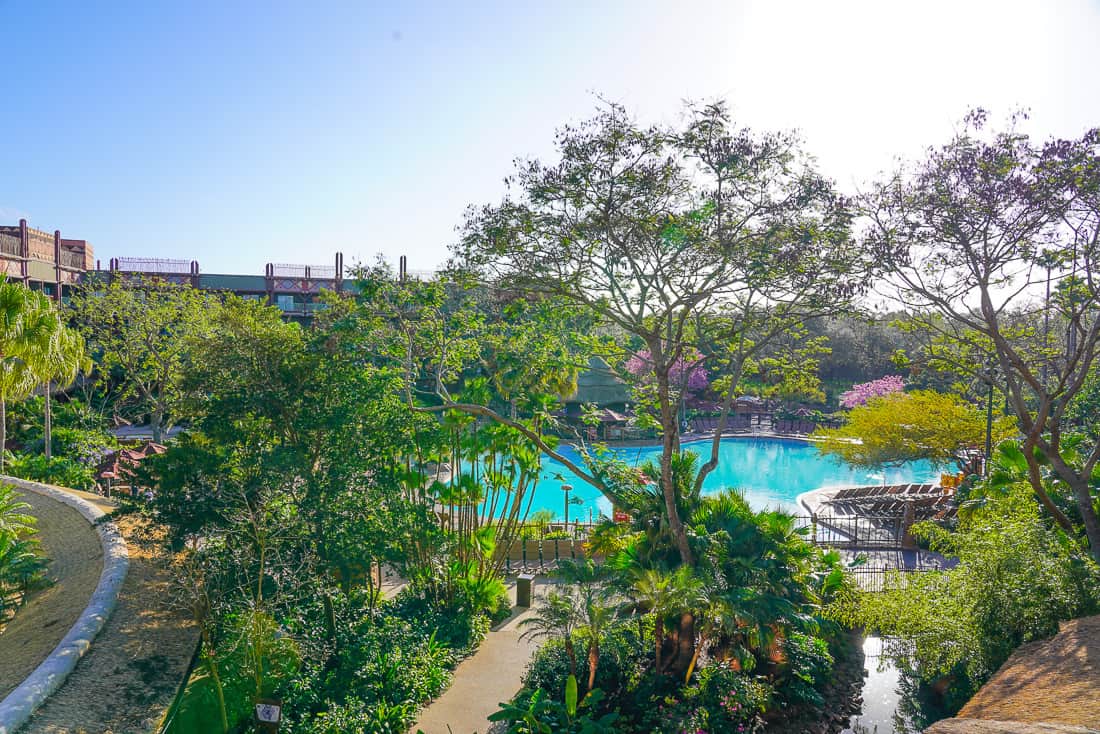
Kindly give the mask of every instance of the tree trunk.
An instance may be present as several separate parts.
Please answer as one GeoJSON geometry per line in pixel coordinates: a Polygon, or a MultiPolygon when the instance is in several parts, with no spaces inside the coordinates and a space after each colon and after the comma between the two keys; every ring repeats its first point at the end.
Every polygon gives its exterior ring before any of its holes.
{"type": "Polygon", "coordinates": [[[1090,553],[1095,560],[1100,564],[1100,522],[1095,511],[1088,481],[1080,478],[1070,482],[1082,518],[1090,553]]]}
{"type": "Polygon", "coordinates": [[[1035,441],[1030,435],[1023,445],[1022,449],[1028,469],[1028,478],[1034,492],[1042,505],[1056,522],[1065,530],[1072,534],[1074,530],[1072,523],[1066,515],[1053,503],[1042,484],[1041,470],[1035,456],[1035,441]]]}
{"type": "MultiPolygon", "coordinates": [[[[661,367],[656,370],[662,429],[661,484],[670,531],[684,566],[694,567],[693,558],[685,529],[679,514],[677,502],[677,490],[672,473],[672,456],[679,451],[679,428],[670,398],[670,388],[668,367],[661,367]]],[[[651,348],[651,355],[659,355],[659,347],[655,350],[651,348]]]]}
{"type": "Polygon", "coordinates": [[[163,416],[163,410],[158,407],[150,414],[150,425],[152,436],[152,440],[156,443],[164,443],[163,416]]]}
{"type": "Polygon", "coordinates": [[[598,637],[593,629],[591,644],[590,642],[588,657],[589,673],[587,688],[588,691],[593,690],[596,673],[598,665],[599,653],[599,646],[598,637]]]}
{"type": "Polygon", "coordinates": [[[577,665],[574,647],[571,636],[567,634],[564,639],[564,643],[568,658],[570,662],[570,672],[575,678],[577,670],[577,665]]]}
{"type": "Polygon", "coordinates": [[[694,617],[691,612],[683,612],[680,617],[676,638],[676,654],[670,665],[671,669],[679,674],[688,669],[695,654],[695,640],[694,617]]]}
{"type": "Polygon", "coordinates": [[[0,395],[0,475],[4,470],[4,463],[6,456],[6,400],[0,395]]]}
{"type": "Polygon", "coordinates": [[[51,393],[51,381],[48,380],[45,385],[44,404],[44,453],[47,460],[52,457],[52,424],[51,393]]]}

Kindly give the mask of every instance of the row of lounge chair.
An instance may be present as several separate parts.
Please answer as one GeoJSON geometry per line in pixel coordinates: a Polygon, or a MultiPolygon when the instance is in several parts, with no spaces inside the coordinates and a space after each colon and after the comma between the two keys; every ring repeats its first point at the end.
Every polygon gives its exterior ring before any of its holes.
{"type": "Polygon", "coordinates": [[[839,490],[830,498],[825,501],[831,503],[859,501],[906,500],[917,497],[934,496],[945,496],[943,489],[937,485],[929,484],[901,484],[897,485],[852,487],[839,490]]]}
{"type": "MultiPolygon", "coordinates": [[[[719,417],[698,417],[691,420],[691,427],[694,432],[699,433],[712,433],[718,429],[719,421],[719,417]]],[[[749,431],[752,426],[752,420],[747,416],[740,416],[730,415],[727,419],[725,431],[730,432],[749,431]]]]}
{"type": "Polygon", "coordinates": [[[862,518],[902,518],[911,511],[914,520],[947,520],[958,514],[953,494],[945,494],[941,488],[930,485],[900,485],[893,487],[858,488],[843,490],[827,502],[838,515],[862,518]],[[853,490],[869,490],[879,490],[871,492],[853,490]],[[851,493],[840,497],[840,493],[851,493]]]}

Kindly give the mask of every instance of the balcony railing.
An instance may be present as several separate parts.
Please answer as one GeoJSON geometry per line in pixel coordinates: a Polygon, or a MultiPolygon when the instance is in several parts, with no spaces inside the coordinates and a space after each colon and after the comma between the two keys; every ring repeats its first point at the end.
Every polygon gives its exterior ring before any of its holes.
{"type": "Polygon", "coordinates": [[[293,302],[295,303],[276,302],[276,306],[284,313],[299,314],[313,314],[324,310],[328,308],[328,303],[311,303],[293,302]]]}
{"type": "Polygon", "coordinates": [[[161,274],[192,274],[196,269],[193,261],[169,259],[137,258],[120,257],[113,260],[114,269],[118,271],[161,274]]]}
{"type": "Polygon", "coordinates": [[[85,266],[85,254],[81,252],[62,249],[60,253],[60,266],[84,270],[85,266]]]}
{"type": "Polygon", "coordinates": [[[325,265],[271,264],[270,268],[271,276],[275,277],[288,278],[333,279],[336,275],[336,266],[325,265]]]}

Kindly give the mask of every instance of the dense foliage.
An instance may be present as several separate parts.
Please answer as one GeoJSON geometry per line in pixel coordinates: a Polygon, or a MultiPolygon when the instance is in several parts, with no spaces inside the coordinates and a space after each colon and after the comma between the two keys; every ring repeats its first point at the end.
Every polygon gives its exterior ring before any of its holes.
{"type": "Polygon", "coordinates": [[[28,590],[42,580],[46,561],[37,554],[36,519],[26,511],[31,507],[19,499],[13,487],[0,484],[0,631],[15,612],[28,590]]]}
{"type": "MultiPolygon", "coordinates": [[[[891,391],[884,395],[872,398],[851,410],[844,425],[834,429],[819,429],[814,436],[823,439],[819,445],[822,451],[840,456],[843,460],[852,465],[878,467],[923,459],[941,465],[956,463],[962,466],[969,462],[969,454],[983,446],[987,429],[986,418],[978,408],[956,396],[928,390],[905,392],[891,391]]],[[[996,441],[1013,433],[1012,423],[998,414],[992,428],[992,439],[996,441]]]]}
{"type": "MultiPolygon", "coordinates": [[[[632,512],[632,524],[605,523],[596,532],[591,546],[608,557],[603,566],[565,564],[559,573],[568,590],[549,594],[547,605],[524,624],[529,633],[552,639],[528,670],[524,690],[506,712],[515,732],[525,731],[535,690],[553,698],[570,675],[579,678],[581,693],[599,691],[598,701],[590,703],[592,717],[615,714],[617,731],[678,732],[685,730],[756,730],[780,709],[787,715],[822,703],[818,690],[831,679],[832,659],[827,641],[837,630],[818,615],[821,607],[847,587],[837,557],[814,550],[797,531],[791,517],[775,511],[753,512],[736,493],[706,498],[687,492],[681,509],[690,524],[693,549],[699,561],[693,569],[681,565],[667,524],[661,521],[661,496],[653,482],[660,469],[653,464],[634,472],[608,462],[603,471],[617,474],[616,503],[632,512]]],[[[695,455],[683,454],[676,458],[676,477],[687,484],[694,475],[695,455]]]]}
{"type": "MultiPolygon", "coordinates": [[[[181,426],[166,455],[146,458],[137,481],[154,492],[142,509],[163,526],[175,557],[176,598],[202,631],[202,655],[171,724],[172,731],[229,731],[246,725],[254,698],[282,698],[288,732],[406,732],[421,705],[447,686],[451,669],[510,608],[501,578],[514,542],[543,534],[553,514],[530,514],[544,456],[552,456],[602,492],[627,519],[597,525],[586,550],[603,563],[561,564],[559,585],[523,626],[525,635],[545,640],[517,696],[494,717],[514,732],[745,732],[822,707],[841,647],[838,620],[898,636],[923,680],[948,679],[958,697],[973,691],[1018,643],[1050,633],[1061,618],[1096,610],[1097,498],[1096,360],[1100,339],[1096,290],[1098,133],[1038,147],[1016,132],[986,136],[980,112],[952,142],[855,201],[839,195],[793,135],[739,129],[722,105],[689,107],[680,125],[643,126],[614,104],[556,136],[557,161],[521,161],[501,204],[470,209],[448,272],[428,281],[398,279],[384,264],[360,269],[353,294],[329,297],[308,328],[284,322],[276,308],[153,281],[102,282],[76,296],[65,316],[86,338],[98,368],[54,413],[51,384],[68,385],[83,365],[83,342],[44,297],[0,282],[0,445],[7,447],[7,405],[46,389],[14,411],[12,472],[82,488],[111,440],[108,419],[147,421],[158,441],[181,426]],[[745,392],[780,404],[779,418],[821,417],[807,408],[849,407],[846,424],[823,432],[825,449],[859,465],[970,459],[985,440],[985,407],[1006,405],[992,437],[1023,435],[1020,446],[1002,448],[987,481],[962,486],[958,528],[924,526],[916,535],[960,564],[877,595],[856,595],[836,555],[814,549],[787,513],[751,509],[734,491],[704,498],[701,487],[718,462],[720,436],[745,392]],[[631,422],[659,436],[660,461],[630,467],[579,432],[600,406],[577,406],[578,376],[594,363],[629,387],[631,422]],[[679,437],[689,404],[719,416],[708,456],[682,451],[679,437]],[[897,289],[895,314],[857,314],[858,298],[871,283],[897,289]],[[1041,309],[1032,299],[1041,272],[1051,287],[1041,309]],[[408,583],[400,595],[382,587],[391,572],[408,583]],[[562,437],[576,438],[576,453],[558,451],[562,437]]],[[[0,536],[0,595],[5,605],[40,565],[19,505],[0,494],[13,530],[0,536]]]]}
{"type": "Polygon", "coordinates": [[[1000,450],[1006,457],[989,480],[976,485],[956,530],[948,531],[931,523],[915,525],[914,532],[936,550],[958,559],[958,565],[948,571],[918,574],[880,594],[865,594],[853,605],[850,599],[837,605],[843,619],[900,639],[898,654],[911,657],[918,675],[927,683],[942,679],[948,681],[948,707],[956,710],[985,682],[1020,644],[1052,635],[1058,628],[1058,622],[1100,610],[1100,570],[1063,531],[1044,517],[1026,481],[1018,473],[1014,481],[1004,482],[1018,453],[1010,443],[1000,450]]]}

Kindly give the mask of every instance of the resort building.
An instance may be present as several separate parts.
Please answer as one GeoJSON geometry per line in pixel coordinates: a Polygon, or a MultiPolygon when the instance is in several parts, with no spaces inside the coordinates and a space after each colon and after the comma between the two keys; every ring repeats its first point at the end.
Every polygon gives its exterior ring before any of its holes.
{"type": "Polygon", "coordinates": [[[322,291],[342,292],[348,282],[344,277],[343,255],[336,252],[333,265],[300,265],[267,263],[263,275],[202,273],[197,261],[138,258],[111,258],[107,270],[88,274],[88,278],[105,278],[110,281],[137,282],[151,279],[191,286],[205,291],[233,293],[245,299],[259,300],[279,308],[286,319],[307,320],[324,305],[318,301],[322,291]]]}
{"type": "Polygon", "coordinates": [[[25,219],[21,219],[18,225],[0,225],[0,270],[9,280],[20,281],[32,289],[41,291],[59,301],[67,296],[71,287],[81,281],[84,273],[95,268],[92,247],[84,240],[62,238],[59,229],[51,233],[30,227],[25,219]]]}
{"type": "MultiPolygon", "coordinates": [[[[279,308],[288,320],[308,321],[322,305],[318,299],[322,291],[343,292],[352,282],[344,278],[343,253],[336,253],[331,265],[299,265],[268,263],[262,274],[230,274],[202,273],[198,261],[148,258],[111,258],[104,270],[87,241],[63,238],[59,229],[51,233],[31,227],[24,218],[18,225],[0,225],[0,272],[61,302],[69,296],[72,288],[80,283],[122,280],[133,283],[151,280],[181,284],[212,292],[230,292],[247,299],[259,300],[279,308]]],[[[405,263],[402,257],[402,277],[405,263]]]]}

